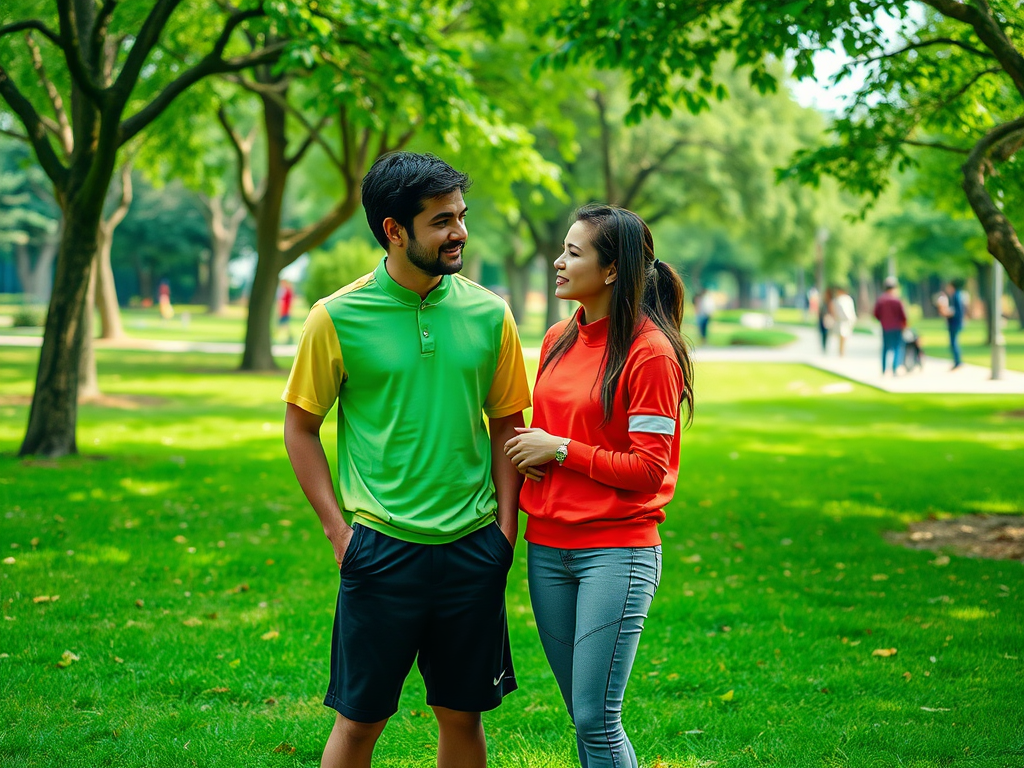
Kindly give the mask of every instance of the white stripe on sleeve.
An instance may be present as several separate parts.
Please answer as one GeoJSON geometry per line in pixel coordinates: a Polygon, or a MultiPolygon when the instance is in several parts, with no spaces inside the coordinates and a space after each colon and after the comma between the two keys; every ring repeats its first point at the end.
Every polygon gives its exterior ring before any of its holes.
{"type": "Polygon", "coordinates": [[[675,435],[675,419],[669,417],[654,415],[635,415],[629,417],[628,432],[638,432],[671,435],[675,435]]]}

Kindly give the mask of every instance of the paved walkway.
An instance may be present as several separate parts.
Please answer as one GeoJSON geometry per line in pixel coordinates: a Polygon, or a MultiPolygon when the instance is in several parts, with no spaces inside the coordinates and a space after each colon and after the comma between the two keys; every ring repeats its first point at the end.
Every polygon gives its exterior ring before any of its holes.
{"type": "Polygon", "coordinates": [[[828,353],[822,354],[818,329],[796,326],[774,326],[778,329],[797,335],[797,341],[780,348],[732,347],[701,347],[696,350],[695,362],[799,363],[809,365],[859,383],[889,392],[908,393],[1024,394],[1024,372],[1005,371],[1001,380],[992,380],[990,368],[967,364],[951,372],[951,360],[925,356],[923,368],[897,377],[881,375],[881,336],[856,333],[848,340],[844,358],[838,356],[837,338],[830,339],[828,353]]]}
{"type": "MultiPolygon", "coordinates": [[[[899,377],[882,376],[880,372],[881,335],[855,334],[849,339],[845,357],[839,358],[835,339],[830,339],[828,354],[822,354],[817,329],[797,326],[778,326],[774,328],[794,334],[798,340],[786,346],[772,348],[739,346],[721,347],[699,347],[695,353],[695,362],[770,363],[806,364],[859,383],[889,392],[905,393],[970,394],[1024,394],[1024,372],[1006,371],[1001,380],[992,381],[989,368],[965,364],[955,371],[950,371],[950,360],[925,357],[923,368],[899,377]]],[[[126,338],[114,342],[99,340],[95,341],[96,349],[128,349],[178,353],[192,352],[242,355],[244,345],[239,342],[204,342],[126,338]]],[[[41,345],[41,337],[0,335],[0,346],[37,347],[41,345]]],[[[273,345],[273,355],[283,357],[295,355],[295,345],[273,345]]],[[[527,358],[536,359],[539,354],[538,348],[527,348],[523,350],[527,358]]]]}

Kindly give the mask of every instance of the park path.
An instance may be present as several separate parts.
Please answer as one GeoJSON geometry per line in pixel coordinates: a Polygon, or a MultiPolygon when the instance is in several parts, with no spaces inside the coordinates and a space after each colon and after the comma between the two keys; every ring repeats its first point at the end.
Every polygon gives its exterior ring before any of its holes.
{"type": "MultiPolygon", "coordinates": [[[[697,365],[713,362],[746,363],[785,363],[809,365],[849,380],[889,392],[900,393],[971,394],[1024,394],[1024,372],[1005,371],[1002,380],[992,381],[988,367],[965,364],[955,371],[950,371],[950,360],[925,357],[923,368],[899,377],[882,376],[880,369],[881,334],[855,334],[849,339],[845,357],[838,356],[836,339],[830,339],[827,353],[822,353],[817,329],[798,326],[774,326],[778,329],[792,334],[798,338],[786,346],[773,348],[741,346],[715,347],[697,347],[694,358],[697,365]]],[[[144,350],[173,353],[242,354],[244,346],[241,342],[212,342],[126,338],[114,341],[95,340],[95,348],[103,349],[144,350]]],[[[0,346],[37,347],[41,345],[41,337],[0,335],[0,346]]],[[[287,357],[295,354],[295,345],[273,345],[274,356],[287,357]]],[[[528,358],[537,359],[539,348],[526,347],[523,352],[528,358]]]]}
{"type": "Polygon", "coordinates": [[[970,394],[1024,394],[1024,372],[1006,370],[1001,380],[992,380],[990,368],[965,363],[955,371],[951,371],[951,360],[931,357],[925,352],[922,368],[897,377],[881,375],[881,334],[877,331],[871,334],[855,333],[848,339],[844,357],[838,356],[838,340],[830,337],[827,352],[822,352],[818,329],[798,326],[775,326],[775,328],[795,335],[798,340],[788,345],[776,348],[736,347],[697,347],[695,354],[695,364],[708,362],[785,363],[805,364],[853,381],[888,392],[901,393],[970,394]]]}

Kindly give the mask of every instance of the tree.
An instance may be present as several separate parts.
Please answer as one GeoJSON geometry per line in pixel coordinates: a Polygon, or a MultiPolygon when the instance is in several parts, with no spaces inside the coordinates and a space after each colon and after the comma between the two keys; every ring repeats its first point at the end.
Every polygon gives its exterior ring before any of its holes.
{"type": "Polygon", "coordinates": [[[7,246],[13,250],[18,281],[28,300],[35,303],[47,303],[50,297],[52,282],[52,270],[59,240],[60,211],[48,190],[48,181],[43,171],[32,163],[29,149],[21,142],[5,141],[0,144],[0,250],[7,246]]]}
{"type": "Polygon", "coordinates": [[[27,431],[19,454],[64,455],[77,452],[75,435],[80,357],[85,336],[84,312],[108,187],[117,166],[119,150],[144,130],[188,87],[211,74],[239,71],[278,58],[282,46],[272,46],[225,58],[233,33],[248,22],[264,15],[263,4],[225,13],[216,4],[194,0],[179,14],[184,0],[156,0],[143,9],[141,3],[122,6],[115,0],[57,0],[55,10],[40,2],[19,3],[20,16],[12,18],[9,8],[0,27],[0,96],[20,122],[40,164],[53,184],[64,220],[53,293],[49,307],[27,431]],[[37,34],[47,42],[46,69],[62,73],[50,81],[64,83],[72,105],[63,122],[52,91],[26,76],[23,55],[14,51],[13,35],[28,31],[37,34]],[[173,18],[174,34],[192,42],[182,59],[173,62],[157,48],[173,18]],[[66,142],[70,135],[74,149],[69,161],[62,160],[52,141],[66,142]]]}
{"type": "Polygon", "coordinates": [[[799,0],[771,3],[749,0],[685,3],[639,0],[596,0],[588,4],[566,3],[545,27],[559,42],[547,60],[558,65],[585,61],[629,72],[634,118],[657,109],[666,113],[678,99],[695,112],[728,95],[715,73],[715,62],[726,52],[735,53],[737,66],[749,67],[751,83],[765,92],[777,88],[778,78],[769,70],[769,62],[792,57],[797,77],[813,76],[815,53],[838,44],[854,62],[832,78],[836,83],[860,65],[868,74],[856,98],[835,124],[837,143],[800,155],[793,171],[802,180],[814,182],[824,173],[835,175],[849,190],[877,195],[888,183],[892,170],[913,164],[912,147],[923,146],[961,158],[961,183],[966,199],[985,232],[989,252],[1004,265],[1015,285],[1024,286],[1024,247],[1000,200],[1006,189],[1022,185],[1018,153],[1024,143],[1024,33],[1018,0],[857,0],[841,4],[799,0]],[[885,14],[898,22],[898,30],[890,33],[882,22],[885,14]],[[936,133],[953,138],[946,141],[933,140],[936,133]]]}
{"type": "Polygon", "coordinates": [[[501,26],[490,5],[438,3],[426,14],[416,2],[394,2],[386,8],[374,4],[327,2],[294,6],[291,21],[248,39],[253,47],[296,40],[296,30],[308,27],[314,31],[276,67],[256,67],[250,77],[236,76],[229,79],[256,100],[263,154],[261,180],[254,159],[254,146],[238,127],[230,103],[217,112],[237,156],[238,184],[242,200],[256,222],[257,267],[250,296],[242,369],[264,370],[276,367],[272,356],[270,324],[280,270],[320,245],[359,209],[361,179],[377,157],[408,146],[416,137],[433,136],[445,146],[447,156],[485,148],[490,162],[501,165],[506,178],[537,181],[547,167],[531,148],[531,138],[526,130],[508,123],[475,84],[462,53],[467,44],[485,44],[487,31],[501,26]],[[306,156],[334,172],[331,196],[319,210],[307,205],[307,217],[295,216],[294,175],[306,156]]]}

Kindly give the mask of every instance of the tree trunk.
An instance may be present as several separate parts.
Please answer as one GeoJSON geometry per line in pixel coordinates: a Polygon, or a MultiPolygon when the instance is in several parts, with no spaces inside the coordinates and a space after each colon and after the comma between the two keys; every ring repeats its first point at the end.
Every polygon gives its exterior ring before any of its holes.
{"type": "Polygon", "coordinates": [[[750,309],[752,306],[752,282],[750,273],[744,270],[734,269],[733,273],[736,279],[738,295],[738,306],[743,309],[750,309]]]}
{"type": "Polygon", "coordinates": [[[1016,310],[1018,322],[1021,330],[1024,330],[1024,290],[1011,281],[1008,284],[1009,291],[1014,303],[1016,310]]]}
{"type": "Polygon", "coordinates": [[[17,275],[23,291],[33,303],[48,303],[51,297],[53,276],[53,265],[56,258],[60,242],[59,233],[54,236],[48,238],[39,245],[34,265],[30,253],[29,246],[19,245],[15,247],[17,275]]]}
{"type": "Polygon", "coordinates": [[[986,335],[984,344],[989,347],[992,342],[992,302],[990,298],[992,286],[992,263],[987,260],[975,262],[978,286],[977,294],[974,299],[983,303],[985,314],[985,321],[986,335]]]}
{"type": "Polygon", "coordinates": [[[272,354],[271,324],[278,285],[278,281],[280,255],[276,252],[270,253],[260,250],[256,270],[249,299],[245,346],[240,370],[249,371],[269,371],[278,369],[272,354]]]}
{"type": "Polygon", "coordinates": [[[280,237],[283,202],[290,167],[286,159],[287,140],[285,111],[280,104],[265,96],[262,100],[266,143],[267,171],[264,192],[259,202],[256,219],[257,253],[257,266],[249,299],[246,335],[241,370],[250,371],[265,371],[276,370],[277,366],[273,358],[271,324],[280,270],[283,266],[280,248],[280,237]]]}
{"type": "Polygon", "coordinates": [[[859,313],[863,316],[870,316],[874,303],[872,292],[873,285],[868,268],[861,266],[858,270],[858,297],[857,301],[859,313]]]}
{"type": "Polygon", "coordinates": [[[95,305],[95,298],[98,294],[97,284],[98,280],[99,265],[97,257],[90,270],[89,285],[86,294],[85,305],[83,309],[83,336],[79,362],[78,398],[79,403],[97,399],[101,394],[99,387],[94,345],[95,305]]]}
{"type": "Polygon", "coordinates": [[[209,269],[208,314],[222,315],[229,299],[229,281],[228,266],[237,236],[238,230],[245,216],[245,209],[241,202],[235,211],[229,214],[225,212],[223,199],[219,196],[204,198],[204,212],[210,233],[212,252],[209,269]]]}
{"type": "Polygon", "coordinates": [[[518,324],[522,325],[526,317],[526,294],[528,289],[530,269],[532,260],[519,264],[515,253],[511,252],[505,256],[504,264],[509,291],[509,305],[518,324]]]}
{"type": "MultiPolygon", "coordinates": [[[[79,362],[85,333],[84,310],[90,285],[89,273],[95,258],[97,243],[97,232],[102,212],[100,207],[88,199],[90,195],[83,190],[78,196],[85,200],[70,203],[66,211],[54,287],[49,306],[26,435],[18,455],[40,455],[55,457],[77,453],[76,437],[77,403],[79,376],[79,362]]],[[[108,184],[112,173],[112,166],[96,185],[102,189],[108,184]]],[[[105,169],[101,167],[91,169],[102,176],[105,169]]]]}
{"type": "MultiPolygon", "coordinates": [[[[100,315],[101,331],[100,336],[104,339],[122,339],[124,334],[111,264],[111,251],[114,228],[109,222],[101,222],[97,235],[98,239],[95,269],[90,282],[95,285],[94,299],[100,315]]],[[[92,325],[92,313],[87,317],[90,330],[92,325]]]]}

